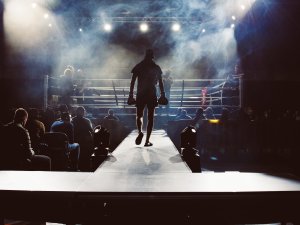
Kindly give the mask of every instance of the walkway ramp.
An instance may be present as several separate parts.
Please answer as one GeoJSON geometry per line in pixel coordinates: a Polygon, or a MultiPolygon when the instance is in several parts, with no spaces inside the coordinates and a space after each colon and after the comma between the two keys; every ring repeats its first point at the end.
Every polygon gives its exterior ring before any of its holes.
{"type": "Polygon", "coordinates": [[[95,172],[97,173],[104,172],[110,172],[125,173],[128,175],[142,175],[151,175],[167,173],[191,173],[191,171],[187,165],[182,159],[178,151],[164,130],[156,130],[152,132],[150,140],[153,144],[153,146],[147,147],[144,146],[145,134],[141,145],[135,145],[135,139],[137,136],[137,131],[131,132],[117,148],[113,152],[101,165],[95,172]]]}

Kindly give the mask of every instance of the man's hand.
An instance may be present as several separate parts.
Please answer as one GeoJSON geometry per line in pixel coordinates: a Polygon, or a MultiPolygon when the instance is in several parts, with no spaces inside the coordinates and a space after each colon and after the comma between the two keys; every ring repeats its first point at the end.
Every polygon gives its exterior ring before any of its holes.
{"type": "Polygon", "coordinates": [[[130,93],[128,98],[127,103],[128,105],[132,105],[136,104],[136,102],[135,98],[134,98],[132,93],[130,93]]]}
{"type": "Polygon", "coordinates": [[[160,98],[158,100],[158,104],[161,105],[167,105],[168,104],[168,100],[165,96],[165,94],[166,93],[162,92],[160,98]]]}

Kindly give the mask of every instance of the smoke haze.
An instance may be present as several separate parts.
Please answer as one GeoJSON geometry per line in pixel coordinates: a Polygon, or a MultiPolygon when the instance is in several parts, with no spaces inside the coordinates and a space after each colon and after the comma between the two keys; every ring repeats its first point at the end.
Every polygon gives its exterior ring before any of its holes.
{"type": "Polygon", "coordinates": [[[37,6],[33,6],[31,1],[6,0],[4,17],[6,38],[10,49],[11,60],[21,60],[29,74],[40,76],[47,74],[54,76],[62,74],[66,65],[72,65],[77,69],[82,68],[89,78],[129,78],[132,67],[143,58],[144,51],[148,48],[153,48],[155,52],[155,60],[164,70],[171,69],[173,77],[200,78],[220,78],[231,72],[238,58],[236,41],[234,35],[234,30],[231,26],[232,22],[236,25],[250,7],[254,0],[244,0],[245,12],[240,9],[242,1],[232,0],[204,0],[148,1],[96,1],[62,1],[57,0],[36,2],[37,6]],[[143,34],[139,29],[139,25],[143,20],[149,24],[149,31],[143,34]],[[103,30],[103,25],[107,22],[112,23],[112,31],[108,33],[103,30]],[[171,26],[176,21],[182,26],[179,32],[172,31],[171,26]],[[231,19],[234,14],[236,20],[231,19]],[[20,55],[27,57],[18,57],[20,55]]]}

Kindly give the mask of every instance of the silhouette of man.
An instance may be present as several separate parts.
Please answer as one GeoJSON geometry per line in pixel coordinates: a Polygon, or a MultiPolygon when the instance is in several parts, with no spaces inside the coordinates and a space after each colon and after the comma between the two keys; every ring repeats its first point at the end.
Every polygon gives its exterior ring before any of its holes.
{"type": "Polygon", "coordinates": [[[154,57],[153,50],[149,49],[146,51],[144,59],[139,63],[132,69],[132,77],[130,86],[129,101],[130,103],[130,99],[133,99],[133,92],[136,79],[138,80],[136,99],[136,125],[139,133],[135,141],[137,145],[141,144],[143,138],[142,125],[142,119],[144,110],[147,105],[148,112],[147,133],[144,147],[145,146],[152,146],[153,144],[149,141],[153,127],[155,107],[158,105],[156,93],[156,85],[158,81],[159,83],[160,93],[162,97],[166,97],[165,96],[164,88],[162,78],[162,70],[153,60],[154,57]]]}

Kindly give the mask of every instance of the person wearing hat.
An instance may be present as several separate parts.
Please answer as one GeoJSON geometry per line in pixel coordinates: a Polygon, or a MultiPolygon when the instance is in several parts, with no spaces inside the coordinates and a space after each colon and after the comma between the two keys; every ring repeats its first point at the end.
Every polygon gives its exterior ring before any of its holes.
{"type": "Polygon", "coordinates": [[[165,98],[164,86],[162,79],[162,71],[159,65],[158,65],[153,61],[154,55],[152,48],[146,51],[144,59],[133,68],[131,72],[132,73],[132,77],[130,85],[130,89],[128,101],[128,104],[136,104],[136,125],[139,133],[135,141],[137,145],[141,144],[144,135],[142,131],[142,119],[144,110],[147,105],[148,112],[147,119],[148,119],[147,126],[147,131],[146,138],[144,146],[152,146],[153,144],[149,141],[153,127],[154,118],[154,114],[155,108],[158,104],[156,92],[156,86],[158,81],[159,85],[161,98],[165,98]],[[137,90],[136,97],[136,102],[133,96],[134,87],[136,79],[138,80],[137,90]]]}

